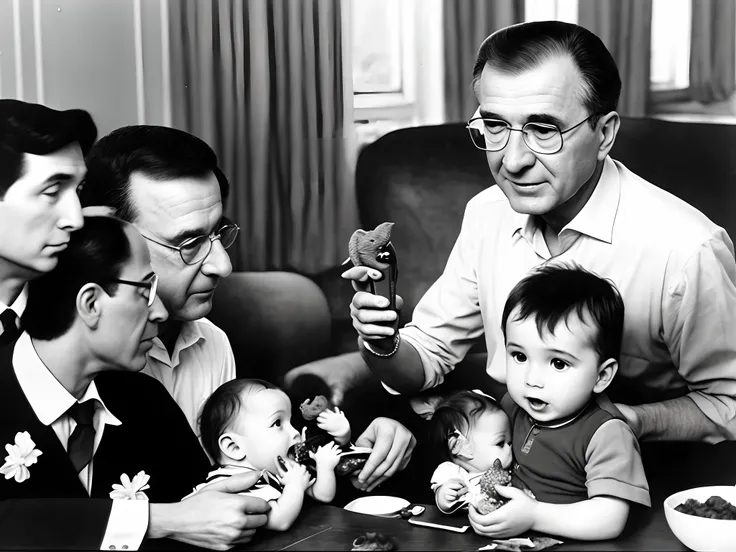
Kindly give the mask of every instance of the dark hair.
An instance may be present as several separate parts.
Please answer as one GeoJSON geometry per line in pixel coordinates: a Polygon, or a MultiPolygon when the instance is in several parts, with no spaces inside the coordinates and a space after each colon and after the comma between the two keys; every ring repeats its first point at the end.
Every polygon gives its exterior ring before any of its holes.
{"type": "Polygon", "coordinates": [[[513,288],[505,304],[502,316],[502,329],[505,340],[507,322],[512,312],[518,308],[515,320],[522,321],[533,315],[540,335],[546,329],[551,335],[561,321],[566,321],[573,312],[579,318],[589,315],[598,330],[592,344],[601,360],[619,359],[624,325],[624,304],[620,294],[612,283],[576,265],[546,265],[537,268],[534,272],[523,279],[513,288]]]}
{"type": "Polygon", "coordinates": [[[505,415],[498,403],[489,397],[473,391],[464,390],[455,392],[446,397],[437,405],[429,423],[428,437],[431,450],[438,455],[441,461],[449,461],[453,459],[448,443],[448,439],[455,430],[465,433],[482,414],[500,412],[505,415]]]}
{"type": "Polygon", "coordinates": [[[199,418],[199,422],[202,444],[212,460],[217,463],[220,456],[218,441],[223,432],[229,427],[243,406],[241,400],[244,390],[280,389],[279,387],[264,380],[256,379],[240,378],[224,383],[213,392],[203,405],[199,418]]]}
{"type": "Polygon", "coordinates": [[[581,102],[591,115],[589,123],[593,128],[601,116],[617,109],[621,88],[621,79],[614,59],[599,37],[579,25],[558,21],[535,21],[510,26],[493,33],[481,45],[474,63],[472,84],[477,93],[477,86],[484,68],[487,64],[498,70],[513,74],[517,74],[528,71],[556,56],[567,55],[573,62],[581,74],[583,83],[581,102]]]}
{"type": "Polygon", "coordinates": [[[85,184],[80,194],[80,200],[83,207],[97,205],[112,207],[116,216],[132,223],[137,217],[137,211],[132,199],[130,189],[130,178],[132,173],[139,172],[150,178],[163,181],[187,177],[202,178],[212,171],[218,180],[223,204],[229,195],[229,182],[218,166],[217,156],[207,144],[196,136],[177,129],[160,126],[139,125],[119,128],[98,141],[92,149],[86,159],[87,169],[85,184]]]}
{"type": "Polygon", "coordinates": [[[22,317],[23,326],[31,337],[42,340],[50,340],[65,334],[71,327],[76,317],[76,301],[79,290],[87,283],[96,283],[112,296],[117,290],[117,284],[110,281],[119,277],[125,263],[130,259],[131,249],[129,241],[124,229],[126,223],[116,218],[104,216],[93,216],[84,218],[84,227],[70,234],[70,240],[67,248],[59,254],[57,265],[53,270],[29,282],[27,304],[22,317]]]}
{"type": "Polygon", "coordinates": [[[0,199],[5,193],[23,174],[24,164],[24,154],[45,155],[52,153],[73,143],[78,142],[84,155],[88,153],[97,136],[97,128],[88,111],[77,109],[62,111],[55,110],[43,105],[3,98],[0,102],[0,199]]]}

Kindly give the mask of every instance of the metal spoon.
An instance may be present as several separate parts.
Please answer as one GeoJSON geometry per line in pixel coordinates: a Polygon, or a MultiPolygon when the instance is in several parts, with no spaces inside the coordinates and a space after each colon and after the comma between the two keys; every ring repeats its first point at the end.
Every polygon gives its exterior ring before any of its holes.
{"type": "Polygon", "coordinates": [[[410,506],[385,514],[376,514],[380,517],[389,518],[395,518],[400,517],[404,519],[408,519],[413,516],[417,516],[422,514],[425,510],[425,507],[420,505],[408,505],[410,506]]]}

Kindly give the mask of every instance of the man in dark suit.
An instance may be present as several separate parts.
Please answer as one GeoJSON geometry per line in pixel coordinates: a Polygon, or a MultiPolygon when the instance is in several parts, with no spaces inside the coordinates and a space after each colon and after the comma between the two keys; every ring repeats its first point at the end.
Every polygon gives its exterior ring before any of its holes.
{"type": "Polygon", "coordinates": [[[236,494],[252,485],[257,477],[242,478],[205,493],[180,501],[206,474],[209,464],[183,414],[161,383],[139,373],[160,324],[169,314],[156,295],[157,278],[151,269],[147,244],[132,226],[112,217],[87,217],[58,254],[55,269],[29,282],[27,305],[22,319],[25,331],[15,343],[0,347],[0,442],[7,452],[0,473],[0,548],[136,549],[144,539],[171,538],[184,543],[222,549],[250,540],[256,528],[265,523],[266,502],[236,494]]]}
{"type": "Polygon", "coordinates": [[[22,291],[29,280],[54,268],[58,254],[69,239],[69,234],[82,226],[82,215],[77,193],[86,171],[84,159],[96,138],[97,129],[88,112],[81,110],[57,111],[41,105],[6,99],[0,101],[0,345],[15,340],[19,334],[18,319],[25,305],[25,295],[22,291]]]}

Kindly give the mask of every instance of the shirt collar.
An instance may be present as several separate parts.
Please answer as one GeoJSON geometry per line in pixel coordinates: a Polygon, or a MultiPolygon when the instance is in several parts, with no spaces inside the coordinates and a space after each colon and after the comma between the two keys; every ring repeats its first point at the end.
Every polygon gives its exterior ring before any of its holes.
{"type": "Polygon", "coordinates": [[[196,320],[182,323],[171,357],[169,357],[168,351],[159,337],[153,338],[153,348],[149,351],[148,355],[157,360],[173,368],[179,364],[179,356],[182,351],[194,345],[201,340],[207,340],[196,320]]]}
{"type": "MultiPolygon", "coordinates": [[[[604,167],[596,187],[587,202],[573,220],[562,229],[561,234],[567,230],[571,230],[611,244],[614,225],[619,203],[621,186],[618,171],[612,159],[608,156],[604,162],[604,167]]],[[[512,228],[512,236],[519,233],[531,244],[537,228],[536,216],[519,213],[514,213],[512,228]]]]}
{"type": "MultiPolygon", "coordinates": [[[[19,383],[37,417],[44,425],[49,426],[65,414],[72,405],[77,401],[54,376],[39,357],[28,334],[24,332],[17,341],[13,354],[13,367],[19,383]]],[[[120,421],[108,410],[99,394],[94,381],[92,381],[79,402],[84,402],[91,399],[96,399],[96,415],[100,421],[110,425],[121,425],[120,421]]]]}
{"type": "Polygon", "coordinates": [[[15,312],[18,317],[22,315],[26,307],[27,301],[27,295],[28,283],[23,288],[20,294],[13,303],[13,304],[9,306],[0,301],[0,313],[4,311],[5,309],[10,308],[15,312]]]}

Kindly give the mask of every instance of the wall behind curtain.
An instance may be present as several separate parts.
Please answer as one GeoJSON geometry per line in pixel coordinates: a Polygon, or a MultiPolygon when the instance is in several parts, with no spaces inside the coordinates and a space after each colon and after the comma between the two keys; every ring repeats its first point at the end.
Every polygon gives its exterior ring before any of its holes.
{"type": "Polygon", "coordinates": [[[345,139],[346,108],[343,90],[341,8],[339,0],[181,0],[170,3],[173,126],[187,130],[207,141],[219,155],[222,168],[231,181],[231,194],[226,211],[243,229],[231,251],[235,270],[292,269],[312,273],[336,264],[345,256],[346,244],[357,223],[351,170],[348,164],[345,139]]]}

